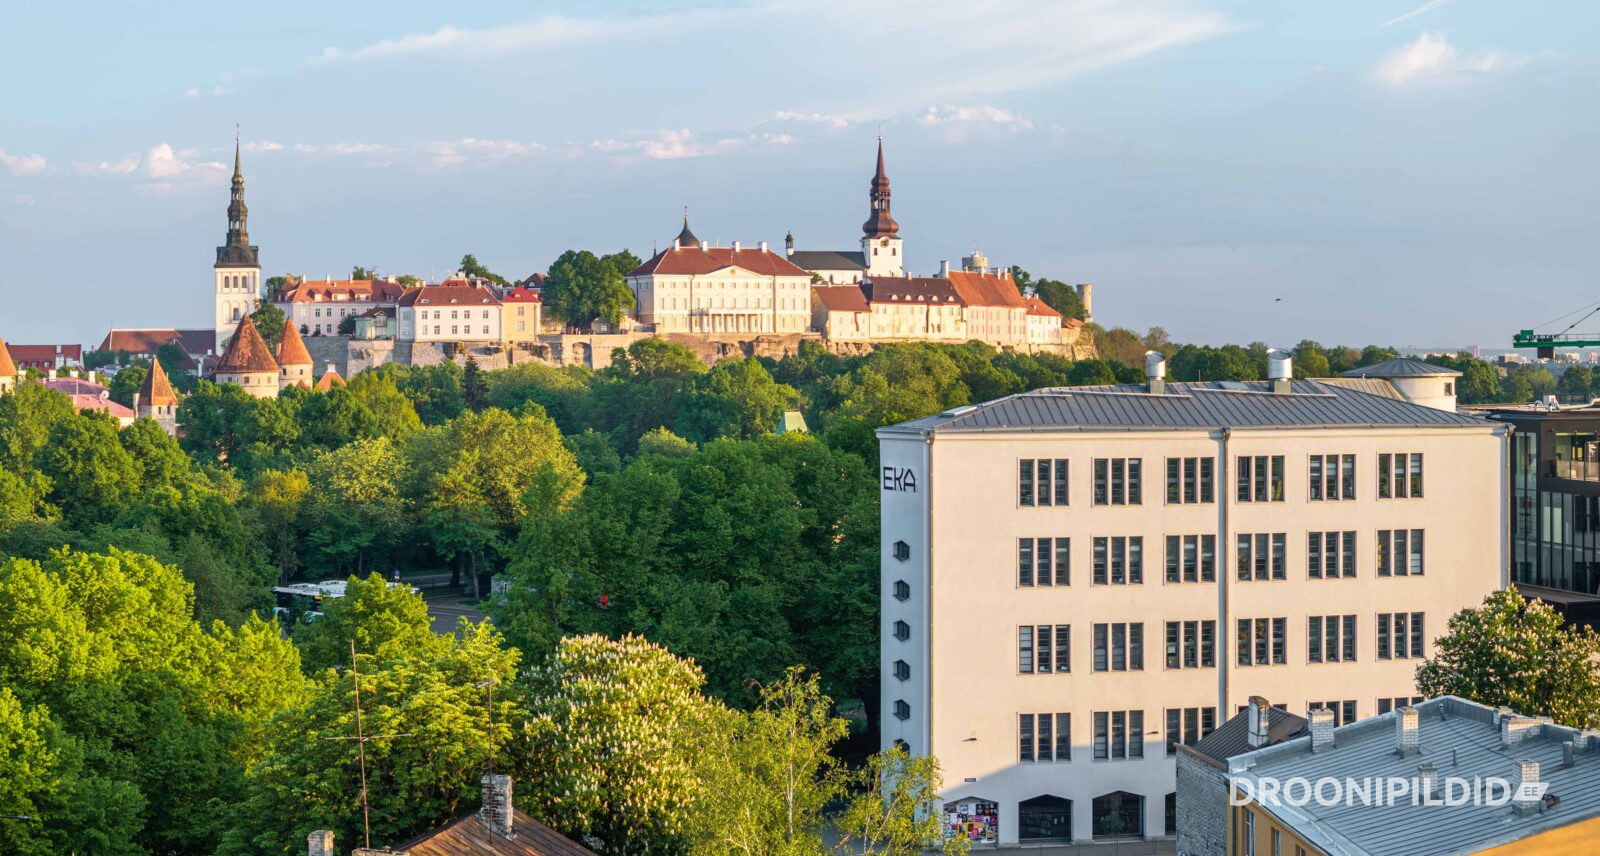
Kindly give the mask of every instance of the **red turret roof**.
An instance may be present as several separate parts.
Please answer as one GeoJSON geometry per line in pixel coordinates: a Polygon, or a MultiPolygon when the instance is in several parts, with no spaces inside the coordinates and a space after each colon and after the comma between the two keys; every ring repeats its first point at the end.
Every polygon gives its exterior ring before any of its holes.
{"type": "Polygon", "coordinates": [[[9,355],[7,348],[3,340],[0,340],[0,377],[16,377],[18,373],[15,363],[9,355]]]}
{"type": "Polygon", "coordinates": [[[309,366],[313,365],[313,361],[299,333],[291,320],[286,320],[283,331],[277,356],[277,362],[279,366],[302,365],[309,366]]]}
{"type": "Polygon", "coordinates": [[[157,360],[152,362],[150,369],[138,392],[138,406],[155,406],[176,405],[178,401],[165,371],[160,362],[157,360]]]}
{"type": "Polygon", "coordinates": [[[278,373],[279,368],[271,352],[250,316],[246,315],[241,321],[215,369],[216,374],[278,373]]]}

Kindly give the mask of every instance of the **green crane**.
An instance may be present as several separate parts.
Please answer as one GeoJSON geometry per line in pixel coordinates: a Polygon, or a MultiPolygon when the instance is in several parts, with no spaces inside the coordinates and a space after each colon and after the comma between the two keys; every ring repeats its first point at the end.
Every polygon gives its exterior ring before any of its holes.
{"type": "Polygon", "coordinates": [[[1600,334],[1572,333],[1573,329],[1595,314],[1600,311],[1600,302],[1582,307],[1540,326],[1548,326],[1580,312],[1584,314],[1558,333],[1538,333],[1533,329],[1525,329],[1517,332],[1513,340],[1513,347],[1519,349],[1534,348],[1539,359],[1553,358],[1557,348],[1571,348],[1600,347],[1600,334]]]}

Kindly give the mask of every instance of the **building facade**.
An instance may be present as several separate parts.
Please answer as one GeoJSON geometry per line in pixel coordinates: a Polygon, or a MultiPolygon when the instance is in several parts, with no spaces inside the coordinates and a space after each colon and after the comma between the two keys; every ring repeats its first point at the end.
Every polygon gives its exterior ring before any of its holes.
{"type": "Polygon", "coordinates": [[[652,327],[655,333],[803,333],[811,320],[811,274],[769,250],[765,241],[750,249],[736,242],[730,247],[714,247],[693,235],[685,215],[684,226],[669,248],[662,250],[627,275],[627,283],[635,298],[634,316],[639,324],[652,327]]]}
{"type": "Polygon", "coordinates": [[[812,287],[812,326],[827,339],[845,341],[926,341],[959,343],[977,339],[1001,348],[1018,349],[1030,346],[1059,346],[1064,342],[1059,314],[1053,315],[1054,327],[1030,321],[1030,305],[1018,290],[1008,271],[979,273],[946,271],[939,277],[902,277],[870,276],[854,285],[812,287]]]}
{"type": "Polygon", "coordinates": [[[502,331],[504,340],[508,343],[536,343],[541,332],[541,318],[542,302],[538,291],[524,286],[508,289],[502,297],[502,331]]]}
{"type": "Polygon", "coordinates": [[[1293,381],[1288,355],[1274,351],[1270,382],[1167,383],[1158,354],[1147,367],[1147,384],[1039,390],[880,429],[882,536],[882,741],[940,759],[950,828],[990,827],[999,843],[1164,836],[1178,745],[1197,742],[1258,694],[1300,711],[1327,705],[1351,720],[1413,696],[1413,672],[1451,615],[1504,585],[1505,427],[1482,419],[1313,381],[1293,381]]]}
{"type": "Polygon", "coordinates": [[[296,280],[274,297],[274,303],[294,326],[308,335],[337,335],[345,318],[357,317],[375,308],[396,308],[400,297],[405,289],[394,280],[296,280]]]}
{"type": "Polygon", "coordinates": [[[401,340],[417,342],[502,342],[502,302],[487,286],[462,280],[448,279],[439,284],[409,287],[400,295],[398,303],[398,335],[401,340]]]}
{"type": "Polygon", "coordinates": [[[143,382],[134,399],[133,408],[138,418],[148,418],[156,422],[169,435],[176,436],[177,430],[176,417],[179,401],[171,386],[164,368],[158,360],[153,360],[143,382]]]}
{"type": "Polygon", "coordinates": [[[266,294],[260,277],[259,248],[251,244],[247,228],[247,209],[244,201],[242,169],[238,141],[236,137],[235,169],[233,174],[228,212],[228,227],[225,245],[217,248],[214,268],[215,350],[220,353],[224,344],[233,334],[242,318],[254,311],[266,294]]]}

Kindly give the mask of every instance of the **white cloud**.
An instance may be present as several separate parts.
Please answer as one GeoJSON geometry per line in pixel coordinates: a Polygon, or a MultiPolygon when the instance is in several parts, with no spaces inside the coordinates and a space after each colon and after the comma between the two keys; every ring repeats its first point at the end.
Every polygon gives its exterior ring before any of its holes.
{"type": "Polygon", "coordinates": [[[271,141],[262,141],[256,142],[244,143],[242,147],[245,152],[274,152],[283,150],[285,148],[282,144],[271,141]]]}
{"type": "Polygon", "coordinates": [[[13,176],[36,174],[44,172],[47,167],[47,160],[41,155],[36,153],[26,154],[10,154],[4,149],[0,149],[0,165],[4,165],[13,176]]]}
{"type": "Polygon", "coordinates": [[[204,94],[212,96],[224,96],[234,94],[234,90],[219,84],[213,87],[209,90],[203,90],[199,87],[191,87],[184,92],[185,98],[195,98],[204,94]]]}
{"type": "Polygon", "coordinates": [[[931,106],[917,119],[923,125],[980,125],[1008,131],[1020,131],[1033,129],[1034,125],[1033,121],[1007,110],[990,105],[959,106],[953,105],[931,106]]]}
{"type": "Polygon", "coordinates": [[[298,143],[293,146],[294,151],[302,154],[324,156],[344,156],[381,153],[387,151],[387,147],[379,144],[365,143],[341,143],[311,144],[298,143]]]}
{"type": "Polygon", "coordinates": [[[167,142],[151,147],[144,155],[129,155],[115,161],[102,161],[97,164],[73,163],[73,173],[81,175],[97,174],[135,176],[155,182],[146,186],[158,189],[169,189],[175,179],[206,181],[228,173],[229,167],[221,162],[198,160],[199,152],[195,149],[175,149],[167,142]]]}
{"type": "Polygon", "coordinates": [[[1471,76],[1514,69],[1524,63],[1526,59],[1495,50],[1474,54],[1466,52],[1450,44],[1442,33],[1424,32],[1414,41],[1399,48],[1382,59],[1375,68],[1378,77],[1391,85],[1397,86],[1425,82],[1459,81],[1471,76]]]}
{"type": "Polygon", "coordinates": [[[820,113],[810,113],[791,111],[778,111],[773,117],[779,121],[822,124],[831,129],[837,130],[847,128],[856,123],[845,117],[820,113]]]}
{"type": "Polygon", "coordinates": [[[453,141],[431,141],[420,144],[420,149],[429,159],[429,165],[436,168],[451,167],[465,164],[483,165],[540,154],[546,151],[546,147],[537,143],[528,143],[511,140],[466,138],[453,141]]]}
{"type": "Polygon", "coordinates": [[[1410,11],[1383,22],[1380,26],[1387,27],[1435,10],[1444,6],[1453,0],[1429,0],[1420,6],[1410,11]]]}
{"type": "Polygon", "coordinates": [[[700,138],[688,129],[658,131],[640,138],[626,140],[611,138],[596,140],[589,147],[596,151],[653,160],[670,160],[727,154],[759,146],[785,145],[794,142],[793,135],[765,133],[723,137],[709,140],[700,138]]]}

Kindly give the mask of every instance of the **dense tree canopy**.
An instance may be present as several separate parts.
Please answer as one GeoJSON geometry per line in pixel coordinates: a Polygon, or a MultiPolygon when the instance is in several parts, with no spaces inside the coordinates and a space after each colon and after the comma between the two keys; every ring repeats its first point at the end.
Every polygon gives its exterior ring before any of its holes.
{"type": "Polygon", "coordinates": [[[541,294],[546,312],[577,327],[586,328],[597,319],[612,325],[617,324],[624,313],[634,305],[634,298],[625,281],[625,276],[640,264],[640,260],[626,250],[606,256],[598,256],[587,250],[577,251],[569,250],[561,255],[549,268],[541,294]]]}

